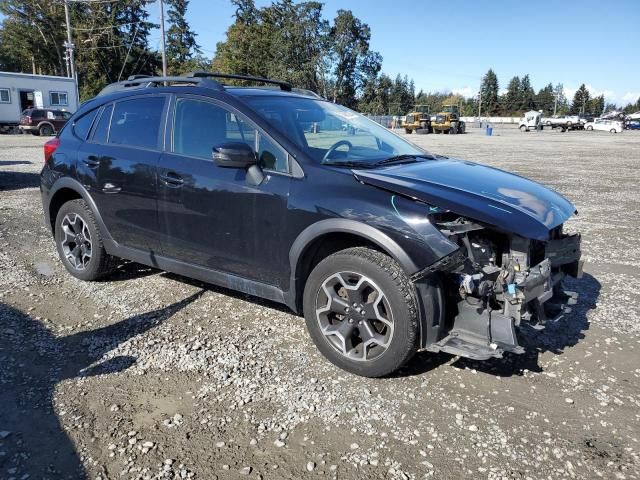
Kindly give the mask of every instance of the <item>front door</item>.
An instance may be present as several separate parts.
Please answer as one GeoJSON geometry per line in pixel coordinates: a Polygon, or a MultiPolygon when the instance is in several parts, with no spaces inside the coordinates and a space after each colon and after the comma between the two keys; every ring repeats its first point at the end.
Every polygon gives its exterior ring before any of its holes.
{"type": "Polygon", "coordinates": [[[237,112],[209,99],[185,96],[176,98],[173,117],[168,123],[173,125],[173,135],[167,152],[160,159],[158,206],[163,254],[171,258],[269,284],[282,284],[288,268],[288,260],[277,246],[285,225],[290,181],[287,154],[237,112]],[[265,179],[259,186],[250,184],[243,169],[217,167],[212,158],[213,147],[231,141],[247,143],[255,149],[265,174],[265,179]]]}
{"type": "Polygon", "coordinates": [[[123,246],[154,253],[159,249],[159,226],[157,214],[157,170],[163,138],[162,131],[165,104],[168,97],[164,95],[147,95],[117,102],[105,106],[96,120],[88,141],[81,146],[78,152],[78,177],[88,187],[109,232],[115,241],[123,246]]]}

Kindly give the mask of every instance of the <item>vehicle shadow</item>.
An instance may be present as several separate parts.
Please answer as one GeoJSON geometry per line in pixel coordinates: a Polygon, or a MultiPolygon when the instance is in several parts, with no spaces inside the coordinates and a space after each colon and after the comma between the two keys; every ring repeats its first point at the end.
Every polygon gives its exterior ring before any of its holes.
{"type": "Polygon", "coordinates": [[[26,172],[17,172],[0,170],[0,191],[18,190],[18,189],[39,187],[40,183],[40,176],[38,173],[26,172]]]}
{"type": "Polygon", "coordinates": [[[248,294],[204,282],[165,271],[161,274],[166,278],[183,283],[184,283],[216,293],[270,308],[287,314],[296,315],[291,309],[285,305],[277,302],[248,294]]]}
{"type": "Polygon", "coordinates": [[[0,448],[5,454],[0,457],[0,471],[16,478],[86,479],[87,475],[73,442],[67,435],[56,413],[53,398],[56,385],[64,380],[121,372],[136,362],[136,358],[128,356],[114,358],[96,365],[91,365],[104,354],[129,339],[159,325],[202,295],[200,291],[180,301],[161,309],[133,316],[111,325],[62,337],[57,336],[43,325],[26,314],[8,305],[0,303],[0,409],[0,448]]]}
{"type": "Polygon", "coordinates": [[[579,293],[578,303],[572,306],[572,311],[556,322],[550,323],[542,330],[520,329],[519,341],[524,348],[526,353],[518,355],[507,354],[501,359],[493,359],[486,361],[477,361],[461,358],[451,365],[457,368],[471,368],[481,372],[504,377],[516,375],[521,375],[526,371],[543,372],[539,362],[539,356],[544,353],[549,352],[560,355],[583,339],[590,325],[587,316],[588,312],[596,307],[601,288],[600,282],[590,274],[585,273],[582,279],[577,280],[570,278],[564,280],[565,289],[579,293]]]}
{"type": "Polygon", "coordinates": [[[99,281],[104,282],[118,282],[145,277],[161,272],[158,269],[134,262],[123,259],[114,272],[99,281]]]}

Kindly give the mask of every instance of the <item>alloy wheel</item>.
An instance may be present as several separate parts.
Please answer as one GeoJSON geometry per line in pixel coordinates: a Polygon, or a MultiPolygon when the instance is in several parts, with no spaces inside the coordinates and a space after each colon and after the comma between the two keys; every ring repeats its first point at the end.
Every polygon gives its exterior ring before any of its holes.
{"type": "Polygon", "coordinates": [[[65,257],[74,268],[78,270],[84,270],[88,265],[91,260],[92,252],[92,245],[90,232],[87,224],[81,216],[75,213],[68,213],[63,219],[61,223],[63,234],[61,241],[62,250],[65,257]]]}
{"type": "Polygon", "coordinates": [[[350,360],[361,361],[370,361],[376,359],[386,351],[393,337],[394,325],[392,312],[386,295],[369,277],[353,272],[339,272],[325,279],[317,293],[316,302],[316,319],[327,342],[339,353],[350,360]]]}

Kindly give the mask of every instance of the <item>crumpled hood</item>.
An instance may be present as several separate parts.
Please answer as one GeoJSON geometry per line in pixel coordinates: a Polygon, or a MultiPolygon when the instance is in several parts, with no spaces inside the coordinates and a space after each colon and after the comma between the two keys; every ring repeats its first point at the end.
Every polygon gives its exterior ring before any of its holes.
{"type": "Polygon", "coordinates": [[[446,158],[398,165],[372,170],[362,169],[353,171],[356,178],[364,183],[417,199],[443,210],[449,210],[465,217],[489,224],[527,238],[545,240],[549,238],[549,231],[564,222],[577,212],[572,203],[556,192],[538,183],[498,169],[470,162],[446,158]]]}

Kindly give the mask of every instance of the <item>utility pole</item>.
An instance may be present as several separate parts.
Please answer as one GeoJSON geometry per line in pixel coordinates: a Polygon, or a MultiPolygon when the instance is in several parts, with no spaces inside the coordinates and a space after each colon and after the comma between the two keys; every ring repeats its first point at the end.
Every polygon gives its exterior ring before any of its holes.
{"type": "Polygon", "coordinates": [[[167,77],[167,67],[165,39],[164,11],[163,4],[164,0],[159,0],[160,22],[161,43],[162,65],[162,70],[163,76],[167,77]]]}
{"type": "Polygon", "coordinates": [[[76,79],[75,71],[74,58],[74,45],[72,42],[72,35],[68,2],[68,0],[64,0],[65,19],[66,23],[67,35],[67,42],[65,42],[64,47],[66,48],[69,68],[68,73],[70,78],[76,79]]]}
{"type": "Polygon", "coordinates": [[[69,9],[69,0],[64,0],[65,19],[67,32],[67,42],[63,43],[66,50],[66,59],[68,67],[68,76],[72,78],[74,81],[76,97],[76,105],[79,106],[80,102],[78,80],[76,75],[74,57],[74,50],[75,46],[72,41],[72,34],[69,9]]]}
{"type": "Polygon", "coordinates": [[[558,96],[559,98],[560,93],[558,92],[556,92],[554,96],[554,110],[553,115],[556,116],[557,110],[558,96]]]}

